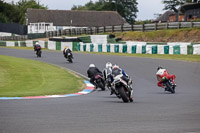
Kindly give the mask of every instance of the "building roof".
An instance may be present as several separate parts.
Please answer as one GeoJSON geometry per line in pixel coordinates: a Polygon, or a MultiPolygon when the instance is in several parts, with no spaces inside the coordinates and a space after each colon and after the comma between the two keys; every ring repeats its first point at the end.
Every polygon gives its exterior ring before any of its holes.
{"type": "Polygon", "coordinates": [[[174,12],[169,10],[167,11],[156,19],[155,18],[154,22],[167,22],[169,20],[169,16],[173,14],[174,14],[174,12]]]}
{"type": "Polygon", "coordinates": [[[200,9],[200,3],[187,3],[183,5],[182,5],[179,10],[184,13],[185,11],[193,9],[200,9]]]}
{"type": "Polygon", "coordinates": [[[93,27],[104,26],[121,25],[125,23],[125,21],[117,12],[113,11],[85,11],[67,10],[54,10],[36,9],[29,9],[27,10],[27,14],[26,16],[28,20],[28,23],[26,24],[41,22],[53,22],[53,25],[56,26],[67,26],[86,27],[93,27]]]}

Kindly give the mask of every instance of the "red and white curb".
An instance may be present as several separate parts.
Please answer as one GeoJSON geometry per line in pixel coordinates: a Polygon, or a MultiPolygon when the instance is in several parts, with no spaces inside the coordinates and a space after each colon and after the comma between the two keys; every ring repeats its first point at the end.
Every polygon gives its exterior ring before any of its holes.
{"type": "Polygon", "coordinates": [[[33,99],[48,98],[55,98],[64,97],[77,96],[86,94],[90,93],[95,89],[94,85],[90,83],[91,82],[85,80],[84,83],[85,81],[86,86],[87,87],[83,90],[77,93],[71,94],[57,95],[53,95],[41,96],[37,96],[23,97],[0,97],[0,100],[4,100],[15,99],[33,99]]]}

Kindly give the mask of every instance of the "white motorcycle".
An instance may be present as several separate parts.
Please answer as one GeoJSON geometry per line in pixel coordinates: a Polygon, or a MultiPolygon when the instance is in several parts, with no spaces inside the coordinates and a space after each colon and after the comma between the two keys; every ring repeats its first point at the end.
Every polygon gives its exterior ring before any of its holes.
{"type": "Polygon", "coordinates": [[[133,102],[132,93],[133,95],[133,90],[130,85],[128,85],[126,81],[123,80],[123,74],[118,74],[120,75],[113,76],[114,80],[115,81],[113,81],[111,86],[114,91],[114,92],[118,98],[122,98],[123,102],[133,102]]]}

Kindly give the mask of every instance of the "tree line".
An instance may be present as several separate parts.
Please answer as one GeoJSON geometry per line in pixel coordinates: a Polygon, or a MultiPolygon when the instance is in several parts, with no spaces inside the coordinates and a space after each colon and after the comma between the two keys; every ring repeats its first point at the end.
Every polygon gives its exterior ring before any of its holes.
{"type": "Polygon", "coordinates": [[[42,9],[47,9],[47,6],[42,5],[36,2],[38,1],[34,0],[20,0],[20,1],[16,3],[12,2],[13,3],[7,3],[3,1],[5,0],[0,0],[0,23],[11,23],[26,24],[26,17],[25,19],[27,9],[29,8],[42,9]]]}

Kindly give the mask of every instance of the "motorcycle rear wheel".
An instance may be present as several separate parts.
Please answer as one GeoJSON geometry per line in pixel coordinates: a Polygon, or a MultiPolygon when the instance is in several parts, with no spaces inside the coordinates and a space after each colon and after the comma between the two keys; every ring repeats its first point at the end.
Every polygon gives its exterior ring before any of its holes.
{"type": "Polygon", "coordinates": [[[99,82],[98,85],[101,89],[103,92],[105,89],[105,87],[102,82],[99,82]]]}

